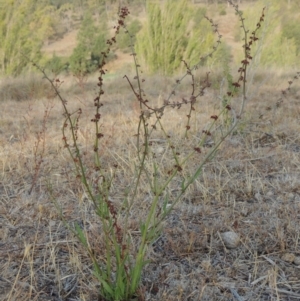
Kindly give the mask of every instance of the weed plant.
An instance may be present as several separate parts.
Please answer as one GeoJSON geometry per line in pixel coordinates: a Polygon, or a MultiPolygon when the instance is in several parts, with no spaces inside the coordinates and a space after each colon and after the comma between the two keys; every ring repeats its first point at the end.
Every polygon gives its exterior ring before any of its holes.
{"type": "MultiPolygon", "coordinates": [[[[212,159],[223,142],[232,133],[243,116],[247,95],[247,70],[252,58],[250,49],[258,39],[258,33],[264,18],[264,9],[254,30],[250,32],[245,26],[243,16],[237,5],[230,1],[239,18],[244,34],[244,56],[238,71],[238,78],[233,80],[223,98],[223,104],[218,114],[207,116],[207,120],[211,121],[208,126],[200,130],[196,128],[197,136],[191,134],[195,119],[193,115],[196,106],[201,106],[200,99],[211,85],[209,72],[203,79],[196,79],[195,72],[207,58],[214,55],[222,40],[217,25],[210,19],[206,17],[217,37],[217,41],[210,53],[200,58],[197,65],[191,66],[183,60],[187,72],[174,84],[174,88],[161,105],[156,106],[152,104],[143,88],[144,77],[132,44],[131,48],[136,72],[134,79],[124,76],[135,98],[139,108],[139,115],[136,132],[131,134],[136,136],[136,159],[130,184],[120,193],[123,197],[121,204],[115,201],[112,191],[116,182],[123,174],[117,163],[108,166],[105,160],[105,154],[102,143],[107,135],[102,126],[102,97],[104,93],[104,80],[106,60],[116,40],[116,36],[122,28],[131,36],[126,27],[125,20],[129,13],[126,7],[120,8],[118,24],[115,28],[115,36],[107,41],[108,49],[101,54],[103,58],[99,66],[98,92],[93,101],[95,110],[91,120],[94,125],[94,143],[91,151],[81,151],[79,134],[82,109],[78,108],[74,113],[70,111],[66,100],[60,91],[61,81],[57,78],[51,79],[41,67],[37,67],[51,84],[63,107],[64,115],[62,130],[64,146],[67,150],[74,163],[74,176],[83,187],[101,223],[101,228],[104,238],[104,255],[100,258],[91,245],[84,229],[78,222],[73,228],[61,211],[58,201],[53,196],[53,200],[61,214],[61,218],[83,245],[94,267],[94,274],[100,284],[99,295],[101,300],[120,301],[131,300],[139,296],[140,284],[144,266],[149,263],[147,251],[149,247],[159,236],[164,226],[164,222],[173,209],[183,198],[185,194],[202,172],[204,165],[212,159]],[[178,133],[173,134],[167,126],[168,115],[176,109],[186,116],[185,129],[181,140],[178,133]],[[179,86],[184,80],[190,80],[191,88],[179,101],[176,93],[179,86]],[[140,220],[136,220],[133,213],[137,210],[144,210],[139,213],[140,220]],[[185,151],[179,151],[179,145],[185,143],[185,151]],[[164,141],[164,148],[159,147],[156,141],[164,141]]],[[[51,182],[48,189],[51,193],[51,182]]]]}

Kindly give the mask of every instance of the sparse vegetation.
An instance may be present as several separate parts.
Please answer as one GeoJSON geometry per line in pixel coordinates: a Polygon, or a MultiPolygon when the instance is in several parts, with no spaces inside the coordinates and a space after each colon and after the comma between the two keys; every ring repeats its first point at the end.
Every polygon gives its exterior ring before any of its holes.
{"type": "MultiPolygon", "coordinates": [[[[257,44],[255,51],[258,52],[257,57],[261,66],[284,67],[298,67],[299,57],[297,53],[297,44],[296,39],[297,36],[292,29],[289,34],[285,33],[289,23],[284,24],[284,21],[290,13],[288,6],[284,5],[281,0],[272,1],[272,5],[269,5],[269,13],[265,22],[261,39],[261,42],[257,44]]],[[[243,12],[246,19],[246,25],[251,26],[255,25],[254,17],[258,12],[258,7],[252,7],[243,12]]],[[[256,3],[260,6],[268,5],[268,2],[264,0],[260,0],[256,3]]],[[[242,32],[240,28],[240,41],[243,37],[242,32]]],[[[240,54],[236,56],[239,60],[242,56],[241,52],[240,54]]],[[[297,27],[296,22],[293,27],[297,27]]],[[[238,39],[238,34],[236,34],[236,38],[238,39]]]]}
{"type": "MultiPolygon", "coordinates": [[[[230,49],[236,44],[223,41],[221,29],[209,15],[209,9],[199,9],[196,14],[188,10],[185,2],[167,4],[183,18],[183,6],[189,20],[182,20],[180,31],[159,5],[149,6],[151,22],[144,26],[136,42],[141,43],[145,37],[145,30],[152,24],[158,37],[165,36],[169,51],[164,54],[173,56],[173,60],[158,60],[162,65],[146,65],[145,46],[135,53],[132,30],[136,30],[140,24],[127,23],[128,8],[124,7],[119,11],[119,18],[112,37],[108,39],[102,35],[106,30],[94,34],[98,15],[85,14],[77,37],[79,42],[71,58],[54,56],[42,68],[39,63],[48,61],[23,53],[41,74],[2,80],[1,85],[0,140],[3,146],[1,150],[0,207],[0,268],[0,300],[98,300],[102,301],[183,300],[291,300],[300,297],[298,273],[300,258],[298,240],[300,207],[299,174],[299,72],[283,68],[280,73],[272,74],[260,64],[267,35],[268,7],[253,15],[250,23],[234,1],[229,1],[243,32],[241,57],[230,49]],[[120,36],[125,45],[129,42],[135,72],[110,74],[111,54],[124,48],[117,46],[118,35],[128,32],[129,41],[120,36]],[[67,73],[79,62],[86,68],[74,73],[77,87],[67,73]],[[166,33],[159,33],[155,21],[165,25],[166,33]],[[171,41],[178,46],[181,33],[183,41],[177,52],[171,41]],[[209,32],[197,43],[203,29],[209,32]],[[89,77],[97,66],[96,80],[89,77]],[[150,76],[142,70],[148,68],[154,73],[150,76]],[[176,61],[185,57],[180,68],[176,61]]],[[[297,45],[296,39],[283,32],[284,40],[272,39],[279,46],[297,45]]],[[[87,5],[104,4],[100,1],[78,1],[78,10],[87,5]]],[[[291,66],[295,57],[283,58],[281,66],[291,66]]],[[[68,1],[56,0],[51,3],[60,9],[68,1]]],[[[218,18],[233,18],[228,7],[226,14],[218,14],[218,18]]],[[[159,50],[164,38],[155,42],[159,50]]],[[[153,36],[149,35],[148,42],[152,42],[153,36]]]]}
{"type": "Polygon", "coordinates": [[[226,9],[224,5],[220,5],[222,6],[219,6],[219,14],[222,16],[226,15],[226,9]]]}

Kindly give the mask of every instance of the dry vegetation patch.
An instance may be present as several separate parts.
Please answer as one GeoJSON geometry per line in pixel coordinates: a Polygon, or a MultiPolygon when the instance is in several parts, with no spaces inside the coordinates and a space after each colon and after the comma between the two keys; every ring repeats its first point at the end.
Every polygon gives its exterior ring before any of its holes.
{"type": "MultiPolygon", "coordinates": [[[[300,253],[299,242],[300,192],[299,161],[300,147],[298,107],[299,99],[296,92],[283,99],[278,92],[266,89],[256,95],[253,101],[248,104],[245,119],[223,145],[213,160],[205,166],[202,174],[189,189],[185,198],[167,219],[160,237],[150,246],[149,255],[151,262],[144,270],[139,296],[140,300],[300,300],[300,253]],[[239,245],[230,249],[225,246],[223,232],[235,232],[239,237],[239,245]]],[[[5,300],[98,300],[98,285],[92,275],[92,266],[82,247],[65,226],[52,200],[56,199],[66,219],[72,227],[76,221],[86,232],[91,246],[100,261],[105,259],[102,252],[104,241],[101,232],[101,226],[87,197],[80,184],[72,174],[73,166],[63,145],[60,133],[62,111],[57,99],[50,100],[5,101],[1,103],[1,139],[0,224],[0,299],[5,300]],[[43,123],[45,109],[49,110],[44,136],[40,138],[40,146],[44,145],[44,154],[39,147],[34,155],[35,146],[43,123]],[[39,173],[35,174],[36,158],[42,155],[39,173]]],[[[136,143],[134,135],[139,113],[134,101],[130,102],[122,89],[105,98],[103,126],[106,133],[101,150],[108,173],[112,164],[118,163],[118,172],[112,190],[114,203],[122,207],[123,192],[134,173],[136,143]]],[[[190,143],[181,137],[185,124],[176,110],[169,110],[167,127],[174,140],[174,145],[180,153],[186,153],[197,139],[197,131],[202,129],[206,121],[201,117],[211,115],[219,104],[212,92],[202,98],[195,115],[196,131],[192,133],[190,143]]],[[[83,107],[79,137],[88,163],[92,142],[92,127],[89,116],[93,109],[80,96],[69,102],[71,108],[83,107]]],[[[141,186],[138,199],[131,214],[129,230],[134,240],[139,237],[139,225],[138,220],[149,205],[149,193],[141,186]]],[[[169,163],[168,148],[162,137],[158,135],[153,138],[153,149],[167,172],[169,163]]],[[[176,195],[176,181],[169,189],[170,195],[176,195]]],[[[152,94],[153,101],[162,102],[162,96],[152,94]]],[[[88,90],[84,97],[89,98],[93,92],[88,90]]],[[[107,85],[112,89],[114,81],[107,85]]],[[[204,148],[208,148],[212,146],[208,142],[204,148]]],[[[199,158],[194,157],[195,164],[199,158]]]]}

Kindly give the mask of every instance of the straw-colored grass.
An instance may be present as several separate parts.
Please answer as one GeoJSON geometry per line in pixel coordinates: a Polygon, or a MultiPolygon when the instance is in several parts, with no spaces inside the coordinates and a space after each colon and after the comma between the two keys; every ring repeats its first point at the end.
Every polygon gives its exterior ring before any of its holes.
{"type": "MultiPolygon", "coordinates": [[[[203,173],[189,190],[183,202],[179,204],[165,222],[165,227],[161,235],[149,249],[150,264],[145,267],[139,292],[140,300],[258,300],[300,300],[300,249],[299,244],[300,222],[300,177],[299,94],[296,83],[286,98],[282,98],[280,90],[284,88],[286,79],[274,76],[248,101],[244,118],[234,134],[228,138],[212,161],[204,167],[203,173]],[[227,249],[221,240],[221,233],[231,230],[239,234],[241,241],[237,248],[227,249]]],[[[71,225],[76,222],[84,228],[95,253],[102,261],[103,239],[99,222],[80,184],[72,174],[73,165],[63,145],[61,132],[62,120],[62,108],[57,99],[43,99],[18,102],[8,98],[2,100],[0,115],[0,139],[1,143],[0,166],[0,300],[70,300],[98,300],[98,283],[93,277],[91,263],[80,243],[71,235],[62,222],[49,194],[49,188],[60,205],[64,215],[71,225]],[[35,177],[34,148],[39,136],[45,147],[38,173],[35,177]],[[40,136],[45,108],[51,109],[44,133],[40,136]],[[29,195],[33,180],[35,184],[29,195]]],[[[113,92],[104,98],[103,127],[105,134],[101,150],[108,173],[113,163],[118,163],[118,173],[112,189],[113,197],[112,201],[121,206],[122,195],[134,172],[136,144],[135,137],[139,111],[126,87],[114,90],[117,80],[107,83],[107,89],[113,92]]],[[[207,116],[213,115],[220,105],[217,97],[218,91],[208,91],[197,106],[192,124],[195,129],[189,141],[182,138],[186,120],[184,111],[168,110],[166,126],[179,152],[186,153],[205,125],[207,116]]],[[[80,122],[79,140],[88,162],[93,142],[91,116],[93,111],[91,90],[81,94],[66,96],[70,108],[82,107],[83,113],[80,122]]],[[[129,227],[132,237],[139,235],[139,221],[149,204],[146,191],[141,186],[138,201],[133,208],[129,227]]],[[[169,149],[158,133],[153,140],[153,147],[167,171],[169,149]]],[[[155,82],[150,80],[148,84],[152,93],[152,102],[163,102],[163,93],[154,93],[161,80],[155,82]]],[[[178,187],[174,184],[168,189],[175,194],[178,187]]],[[[193,157],[195,164],[201,159],[193,157]]]]}

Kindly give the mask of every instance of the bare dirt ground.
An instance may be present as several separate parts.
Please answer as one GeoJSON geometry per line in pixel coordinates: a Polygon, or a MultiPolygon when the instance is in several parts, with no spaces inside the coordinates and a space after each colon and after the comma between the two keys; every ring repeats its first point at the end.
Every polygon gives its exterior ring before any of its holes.
{"type": "Polygon", "coordinates": [[[42,52],[47,55],[51,57],[54,53],[58,56],[67,57],[71,55],[74,48],[76,47],[77,43],[77,36],[78,30],[73,30],[65,34],[63,38],[59,40],[46,45],[42,48],[42,52]]]}

